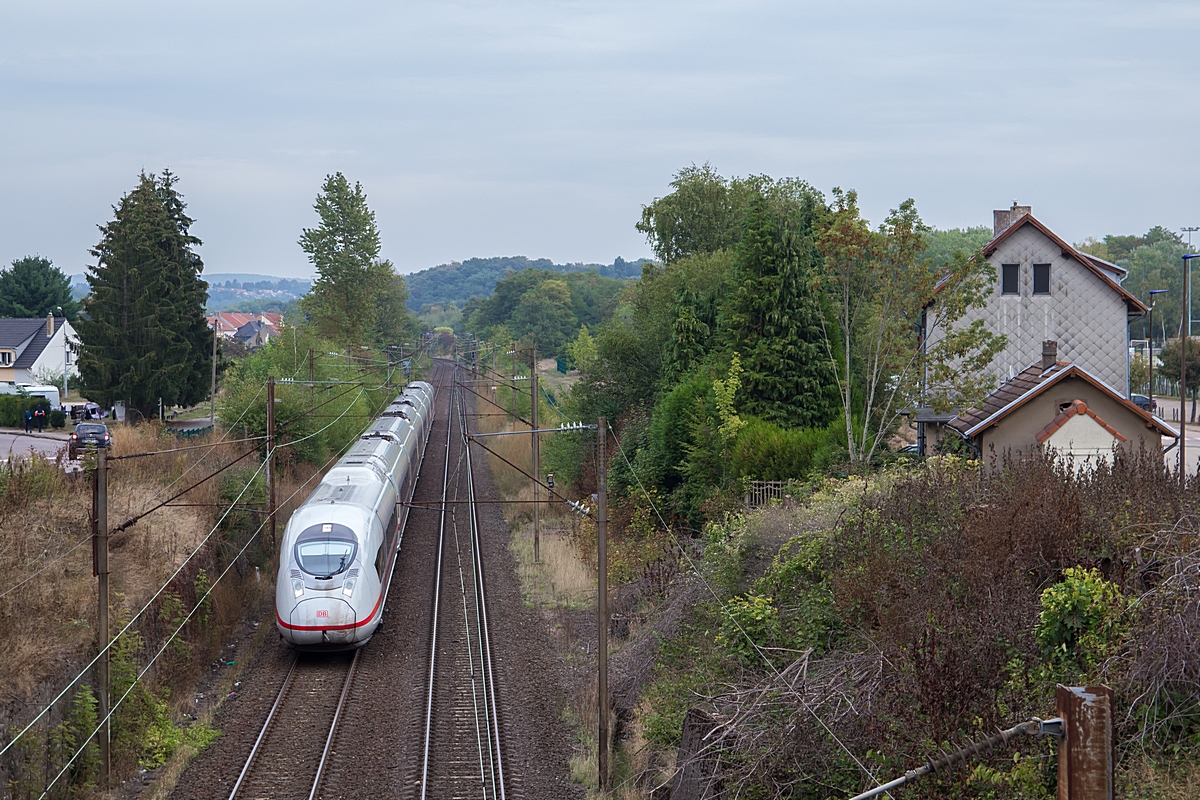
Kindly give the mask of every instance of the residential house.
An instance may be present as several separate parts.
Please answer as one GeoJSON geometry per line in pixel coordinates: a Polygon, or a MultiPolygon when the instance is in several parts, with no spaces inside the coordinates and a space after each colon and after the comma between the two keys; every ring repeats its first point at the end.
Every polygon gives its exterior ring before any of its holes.
{"type": "Polygon", "coordinates": [[[219,336],[230,339],[235,337],[238,331],[249,322],[258,321],[273,329],[274,334],[279,334],[283,327],[283,319],[280,313],[264,313],[257,314],[226,312],[218,312],[207,317],[209,327],[214,328],[219,336]]]}
{"type": "MultiPolygon", "coordinates": [[[[1126,397],[1129,392],[1128,320],[1144,315],[1148,307],[1120,285],[1127,273],[1119,266],[1076,250],[1031,214],[1031,207],[1013,204],[1012,208],[994,211],[994,237],[982,250],[982,254],[995,269],[997,278],[990,297],[982,308],[970,309],[957,325],[966,325],[980,319],[991,332],[1005,335],[1007,343],[988,368],[999,387],[1018,376],[1043,341],[1057,341],[1059,355],[1126,397]]],[[[919,409],[916,415],[923,452],[930,452],[930,425],[942,425],[954,416],[933,414],[931,409],[919,409]]],[[[929,314],[925,334],[931,342],[941,335],[932,328],[933,314],[929,314]]]]}
{"type": "Polygon", "coordinates": [[[989,464],[1007,454],[1028,454],[1042,446],[1070,457],[1079,464],[1106,462],[1118,451],[1133,452],[1142,449],[1161,458],[1163,438],[1178,440],[1179,431],[1141,408],[1081,365],[1058,359],[1058,342],[1043,342],[1042,359],[1018,373],[990,395],[980,407],[967,410],[946,424],[943,435],[958,435],[989,464]]]}
{"type": "Polygon", "coordinates": [[[254,350],[262,347],[272,338],[276,338],[280,335],[277,330],[263,321],[256,319],[246,323],[235,332],[233,338],[246,345],[249,349],[254,350]]]}
{"type": "Polygon", "coordinates": [[[52,372],[61,375],[65,367],[69,377],[77,376],[76,353],[78,339],[73,328],[65,318],[57,318],[49,315],[45,318],[0,318],[0,382],[36,384],[41,382],[36,376],[52,372]]]}

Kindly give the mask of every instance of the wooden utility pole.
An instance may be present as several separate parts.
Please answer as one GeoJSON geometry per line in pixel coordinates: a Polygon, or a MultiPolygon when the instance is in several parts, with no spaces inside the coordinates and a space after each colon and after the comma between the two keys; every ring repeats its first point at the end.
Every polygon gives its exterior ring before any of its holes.
{"type": "Polygon", "coordinates": [[[511,379],[509,387],[510,388],[509,403],[509,412],[511,417],[515,418],[515,404],[516,382],[517,375],[516,370],[516,358],[517,354],[515,341],[510,344],[510,371],[511,379]]]}
{"type": "Polygon", "coordinates": [[[597,429],[598,439],[598,512],[597,535],[598,561],[598,592],[597,613],[598,635],[598,701],[599,719],[598,742],[598,765],[599,787],[602,792],[608,789],[609,722],[608,717],[607,659],[609,619],[607,589],[606,529],[607,525],[606,494],[607,488],[606,471],[606,437],[607,417],[599,417],[597,429]]]}
{"type": "Polygon", "coordinates": [[[267,473],[268,507],[270,538],[270,548],[274,548],[276,540],[276,501],[275,482],[276,478],[274,466],[275,446],[276,437],[275,432],[275,378],[271,375],[267,380],[267,460],[266,469],[267,473]]]}
{"type": "Polygon", "coordinates": [[[309,347],[308,354],[309,380],[310,386],[310,414],[315,405],[315,391],[314,368],[314,358],[313,349],[309,347]]]}
{"type": "Polygon", "coordinates": [[[105,448],[97,448],[97,463],[93,481],[94,497],[94,539],[94,573],[98,580],[98,643],[101,650],[97,666],[97,711],[101,724],[99,735],[101,789],[107,789],[110,770],[110,725],[108,720],[110,703],[109,646],[109,584],[107,506],[107,469],[105,448]]]}
{"type": "Polygon", "coordinates": [[[531,348],[531,415],[532,433],[533,485],[533,544],[534,552],[533,559],[534,563],[540,563],[540,508],[539,504],[540,454],[538,426],[538,386],[536,344],[531,348]]]}
{"type": "Polygon", "coordinates": [[[214,324],[213,337],[211,375],[210,418],[215,426],[215,390],[217,366],[217,330],[214,324]]]}

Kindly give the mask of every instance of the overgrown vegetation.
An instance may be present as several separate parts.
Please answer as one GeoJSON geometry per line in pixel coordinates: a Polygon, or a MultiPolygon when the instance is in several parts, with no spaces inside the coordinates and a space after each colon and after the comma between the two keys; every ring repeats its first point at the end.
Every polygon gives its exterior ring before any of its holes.
{"type": "MultiPolygon", "coordinates": [[[[665,751],[677,745],[685,710],[700,706],[721,728],[719,781],[727,792],[748,796],[822,797],[855,791],[905,771],[944,748],[1053,711],[1055,684],[1107,683],[1117,691],[1119,753],[1128,797],[1154,797],[1172,791],[1171,772],[1195,773],[1200,647],[1200,548],[1194,523],[1200,485],[1193,482],[1183,494],[1157,458],[1142,453],[1089,472],[1043,456],[1021,461],[991,475],[962,460],[946,459],[891,469],[868,481],[828,482],[799,506],[781,506],[707,525],[701,577],[715,592],[691,609],[679,634],[664,642],[640,720],[650,744],[665,751]]],[[[912,797],[1048,798],[1054,796],[1054,747],[1044,740],[1027,740],[964,769],[924,781],[908,791],[912,797]]],[[[642,768],[653,771],[654,757],[642,757],[642,768]]]]}

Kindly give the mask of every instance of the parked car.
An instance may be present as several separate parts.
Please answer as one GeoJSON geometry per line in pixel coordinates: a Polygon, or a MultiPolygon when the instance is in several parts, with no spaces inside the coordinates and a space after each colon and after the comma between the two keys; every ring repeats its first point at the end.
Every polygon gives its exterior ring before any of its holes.
{"type": "Polygon", "coordinates": [[[1133,394],[1129,397],[1137,406],[1152,414],[1157,414],[1157,401],[1152,401],[1148,396],[1140,394],[1133,394]]]}
{"type": "Polygon", "coordinates": [[[77,459],[80,449],[87,448],[98,448],[102,446],[107,450],[111,450],[112,444],[112,439],[106,425],[102,423],[87,422],[77,424],[69,439],[68,448],[69,459],[77,459]]]}

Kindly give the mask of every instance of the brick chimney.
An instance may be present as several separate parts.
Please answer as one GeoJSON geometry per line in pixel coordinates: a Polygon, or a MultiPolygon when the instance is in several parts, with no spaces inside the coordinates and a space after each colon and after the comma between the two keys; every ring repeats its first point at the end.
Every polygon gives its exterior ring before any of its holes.
{"type": "Polygon", "coordinates": [[[1057,355],[1058,345],[1057,341],[1043,341],[1042,350],[1042,369],[1047,370],[1053,367],[1057,364],[1057,355]]]}
{"type": "Polygon", "coordinates": [[[1024,206],[1018,205],[1017,201],[1015,201],[1010,209],[1000,210],[994,210],[993,214],[994,218],[994,236],[998,235],[1018,219],[1023,216],[1031,213],[1031,206],[1024,206]]]}
{"type": "Polygon", "coordinates": [[[48,313],[46,320],[46,333],[48,338],[53,336],[54,332],[54,318],[52,313],[48,313]]]}

